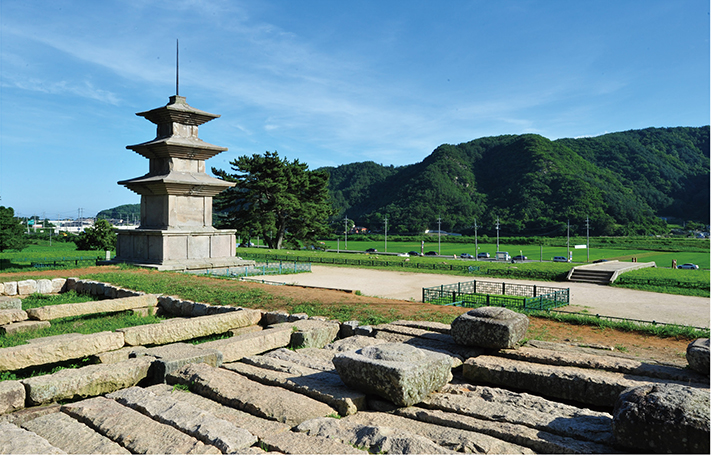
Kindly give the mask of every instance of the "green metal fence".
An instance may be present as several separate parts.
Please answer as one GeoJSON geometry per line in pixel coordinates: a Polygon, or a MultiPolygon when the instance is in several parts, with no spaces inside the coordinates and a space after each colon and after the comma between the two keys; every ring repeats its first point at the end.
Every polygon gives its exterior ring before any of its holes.
{"type": "Polygon", "coordinates": [[[95,256],[81,256],[79,257],[50,257],[40,258],[34,257],[16,258],[0,259],[0,270],[15,268],[31,267],[36,268],[49,268],[72,267],[83,265],[96,265],[96,262],[103,259],[95,256]]]}
{"type": "Polygon", "coordinates": [[[434,287],[423,288],[422,301],[428,303],[468,307],[487,306],[500,306],[512,309],[523,310],[547,310],[567,305],[569,304],[569,289],[538,285],[527,285],[521,284],[472,280],[467,282],[462,282],[434,287]]]}

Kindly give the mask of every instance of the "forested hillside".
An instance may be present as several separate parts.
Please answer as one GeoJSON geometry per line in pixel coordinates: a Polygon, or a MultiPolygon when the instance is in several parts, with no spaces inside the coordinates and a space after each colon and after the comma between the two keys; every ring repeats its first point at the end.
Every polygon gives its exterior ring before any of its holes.
{"type": "Polygon", "coordinates": [[[127,204],[119,206],[110,209],[106,209],[99,212],[96,217],[98,218],[107,219],[140,220],[140,204],[127,204]]]}
{"type": "Polygon", "coordinates": [[[560,235],[565,233],[568,219],[578,234],[589,218],[591,235],[612,235],[666,232],[666,225],[660,218],[671,216],[709,223],[709,126],[697,128],[653,128],[609,134],[593,138],[549,140],[534,134],[487,137],[456,145],[442,144],[420,163],[401,167],[385,167],[372,162],[357,163],[325,168],[331,175],[330,188],[337,219],[346,216],[373,230],[382,230],[386,215],[390,232],[408,233],[437,228],[437,218],[441,216],[443,230],[473,234],[475,219],[481,233],[495,234],[495,224],[498,217],[502,235],[560,235]]]}

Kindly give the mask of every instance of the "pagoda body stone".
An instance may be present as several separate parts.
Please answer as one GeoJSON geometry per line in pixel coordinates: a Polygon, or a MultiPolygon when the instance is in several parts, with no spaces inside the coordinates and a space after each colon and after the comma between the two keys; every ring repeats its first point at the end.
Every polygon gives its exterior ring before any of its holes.
{"type": "Polygon", "coordinates": [[[248,263],[235,257],[236,247],[235,230],[216,230],[212,225],[212,197],[235,184],[209,176],[205,172],[205,160],[223,152],[226,148],[207,143],[198,138],[198,126],[220,116],[190,107],[183,96],[174,95],[166,106],[137,114],[157,125],[156,139],[139,144],[126,147],[149,159],[149,172],[143,176],[118,182],[141,196],[141,224],[136,230],[119,230],[115,262],[127,262],[163,270],[190,270],[227,268],[248,263]]]}

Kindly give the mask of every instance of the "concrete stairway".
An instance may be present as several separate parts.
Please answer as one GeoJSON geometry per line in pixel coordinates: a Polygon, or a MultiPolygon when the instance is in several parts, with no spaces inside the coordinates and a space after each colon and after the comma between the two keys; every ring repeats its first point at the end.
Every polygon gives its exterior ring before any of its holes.
{"type": "Polygon", "coordinates": [[[614,271],[604,270],[597,270],[589,268],[574,268],[568,279],[569,281],[582,282],[606,285],[611,283],[614,271]]]}

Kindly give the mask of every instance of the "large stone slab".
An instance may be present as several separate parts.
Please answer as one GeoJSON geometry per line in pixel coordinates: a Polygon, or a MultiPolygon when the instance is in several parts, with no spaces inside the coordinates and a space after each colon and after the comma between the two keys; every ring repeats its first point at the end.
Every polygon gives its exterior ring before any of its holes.
{"type": "Polygon", "coordinates": [[[333,322],[314,320],[309,319],[307,320],[297,320],[288,324],[290,324],[297,329],[292,333],[291,340],[291,344],[293,348],[321,348],[335,340],[340,329],[339,323],[333,322]]]}
{"type": "Polygon", "coordinates": [[[317,370],[337,374],[333,365],[332,360],[336,353],[335,351],[324,349],[308,349],[292,350],[284,348],[280,348],[263,354],[260,358],[268,358],[286,362],[313,370],[317,370]]]}
{"type": "Polygon", "coordinates": [[[0,334],[9,335],[31,331],[34,331],[50,327],[50,321],[32,321],[24,321],[16,322],[4,325],[0,325],[0,334]]]}
{"type": "Polygon", "coordinates": [[[24,387],[21,382],[8,380],[0,382],[0,414],[9,413],[24,408],[26,395],[24,387]]]}
{"type": "Polygon", "coordinates": [[[37,376],[22,380],[27,392],[27,402],[31,405],[38,405],[63,400],[91,397],[101,395],[135,385],[147,377],[154,359],[150,357],[143,357],[112,364],[89,365],[75,369],[65,369],[49,375],[37,376]]]}
{"type": "Polygon", "coordinates": [[[164,313],[174,316],[185,317],[191,317],[202,316],[234,311],[238,311],[239,308],[223,305],[210,305],[203,303],[199,303],[170,296],[161,296],[159,299],[159,306],[164,313]]]}
{"type": "Polygon", "coordinates": [[[204,364],[188,364],[166,378],[169,384],[177,383],[188,385],[191,391],[215,400],[219,402],[264,418],[278,421],[292,426],[312,418],[333,415],[337,413],[332,407],[308,397],[277,387],[266,386],[233,372],[222,369],[214,368],[204,364]]]}
{"type": "Polygon", "coordinates": [[[466,346],[474,346],[493,349],[512,348],[518,345],[525,335],[529,324],[528,318],[524,315],[502,307],[482,307],[473,309],[459,316],[452,322],[450,333],[456,343],[466,346]]]}
{"type": "Polygon", "coordinates": [[[710,403],[708,390],[701,390],[674,384],[654,384],[629,389],[620,395],[614,409],[613,429],[616,442],[622,446],[643,452],[668,453],[710,453],[710,403]]]}
{"type": "Polygon", "coordinates": [[[612,424],[612,415],[564,404],[526,393],[517,393],[502,389],[480,386],[471,386],[464,384],[448,384],[438,393],[434,393],[424,400],[422,405],[432,409],[438,409],[486,420],[504,422],[528,427],[568,437],[609,445],[613,445],[612,424]]]}
{"type": "Polygon", "coordinates": [[[596,406],[612,408],[619,394],[630,387],[670,381],[653,378],[584,368],[538,364],[492,356],[481,356],[469,359],[464,363],[462,374],[469,382],[491,384],[502,387],[529,391],[543,396],[561,399],[596,406]]]}
{"type": "Polygon", "coordinates": [[[690,343],[687,348],[686,355],[689,366],[691,369],[707,376],[709,375],[710,365],[710,353],[709,344],[710,346],[709,338],[699,338],[690,343]]]}
{"type": "Polygon", "coordinates": [[[167,344],[211,335],[224,333],[231,329],[256,324],[261,318],[261,312],[257,310],[243,309],[220,314],[185,319],[169,319],[158,324],[151,324],[120,329],[116,331],[123,333],[125,337],[125,343],[132,346],[143,345],[156,345],[167,344]]]}
{"type": "Polygon", "coordinates": [[[78,454],[130,454],[130,452],[118,444],[98,433],[86,425],[60,412],[39,417],[22,424],[21,427],[44,438],[52,445],[67,453],[78,454]]]}
{"type": "Polygon", "coordinates": [[[22,308],[22,300],[16,297],[6,296],[0,296],[0,310],[12,309],[16,309],[21,310],[22,308]]]}
{"type": "Polygon", "coordinates": [[[53,290],[53,288],[51,280],[47,279],[40,279],[38,280],[37,281],[37,292],[41,294],[51,294],[53,290]]]}
{"type": "Polygon", "coordinates": [[[7,454],[64,454],[65,452],[60,449],[53,446],[45,439],[32,432],[26,430],[9,423],[4,423],[0,422],[0,453],[7,454]]]}
{"type": "Polygon", "coordinates": [[[133,387],[110,393],[107,397],[115,400],[150,417],[155,420],[173,427],[219,449],[224,453],[235,453],[256,443],[258,439],[246,430],[238,427],[228,421],[216,417],[190,404],[166,395],[159,396],[149,391],[139,387],[133,387]]]}
{"type": "Polygon", "coordinates": [[[17,289],[17,282],[13,281],[11,282],[7,282],[3,283],[4,285],[4,294],[8,296],[14,296],[18,294],[17,289]]]}
{"type": "Polygon", "coordinates": [[[208,412],[218,418],[226,420],[232,423],[237,427],[245,429],[259,438],[262,439],[268,436],[290,431],[291,427],[283,423],[265,419],[231,407],[223,405],[217,402],[196,393],[187,392],[166,384],[157,384],[146,389],[160,396],[169,396],[174,399],[183,402],[188,403],[198,408],[208,412]]]}
{"type": "Polygon", "coordinates": [[[257,332],[248,333],[224,339],[207,342],[199,345],[200,349],[213,349],[221,352],[225,363],[237,361],[244,357],[256,355],[275,349],[285,347],[290,344],[292,331],[290,327],[283,327],[272,328],[257,332]]]}
{"type": "Polygon", "coordinates": [[[363,455],[368,454],[368,452],[326,437],[316,436],[310,436],[303,433],[284,432],[278,434],[265,436],[260,442],[267,451],[288,454],[359,454],[363,455]]]}
{"type": "Polygon", "coordinates": [[[153,357],[156,359],[153,363],[151,370],[151,375],[154,382],[164,382],[166,375],[171,373],[177,370],[184,365],[190,363],[205,363],[214,367],[219,367],[222,363],[222,354],[218,350],[201,348],[187,343],[176,343],[147,349],[139,352],[139,354],[153,357]]]}
{"type": "Polygon", "coordinates": [[[204,444],[196,439],[170,426],[158,422],[136,411],[104,397],[96,397],[90,399],[62,406],[62,412],[86,424],[95,430],[134,453],[178,453],[182,454],[203,453],[222,453],[216,447],[204,444]]]}
{"type": "Polygon", "coordinates": [[[55,363],[73,359],[78,359],[123,347],[124,341],[123,333],[115,332],[100,332],[86,335],[70,334],[55,337],[45,340],[39,340],[23,345],[0,349],[0,370],[17,370],[33,366],[55,363]]]}
{"type": "Polygon", "coordinates": [[[346,387],[337,374],[313,369],[289,362],[267,357],[247,357],[238,362],[223,365],[224,368],[234,371],[248,378],[263,384],[277,386],[308,396],[331,406],[337,410],[340,415],[349,415],[367,408],[365,394],[346,387]]]}
{"type": "Polygon", "coordinates": [[[366,393],[372,393],[382,397],[399,406],[410,406],[419,402],[430,393],[439,389],[452,379],[450,358],[444,355],[426,351],[408,345],[388,343],[366,347],[354,352],[346,352],[336,355],[333,360],[334,365],[343,382],[348,386],[366,393]]]}
{"type": "Polygon", "coordinates": [[[25,320],[26,320],[28,316],[26,312],[20,309],[2,309],[0,312],[0,325],[4,325],[25,320]]]}
{"type": "Polygon", "coordinates": [[[55,278],[51,280],[52,289],[51,292],[54,293],[60,293],[65,291],[66,289],[66,281],[68,281],[64,278],[55,278]]]}
{"type": "Polygon", "coordinates": [[[37,284],[36,280],[24,280],[17,282],[17,293],[20,295],[29,295],[38,292],[37,284]]]}
{"type": "Polygon", "coordinates": [[[52,320],[62,318],[92,314],[118,312],[138,308],[149,307],[153,307],[157,305],[157,295],[151,294],[145,294],[140,296],[117,299],[110,299],[104,300],[46,306],[28,309],[27,311],[29,318],[37,320],[52,320]]]}

